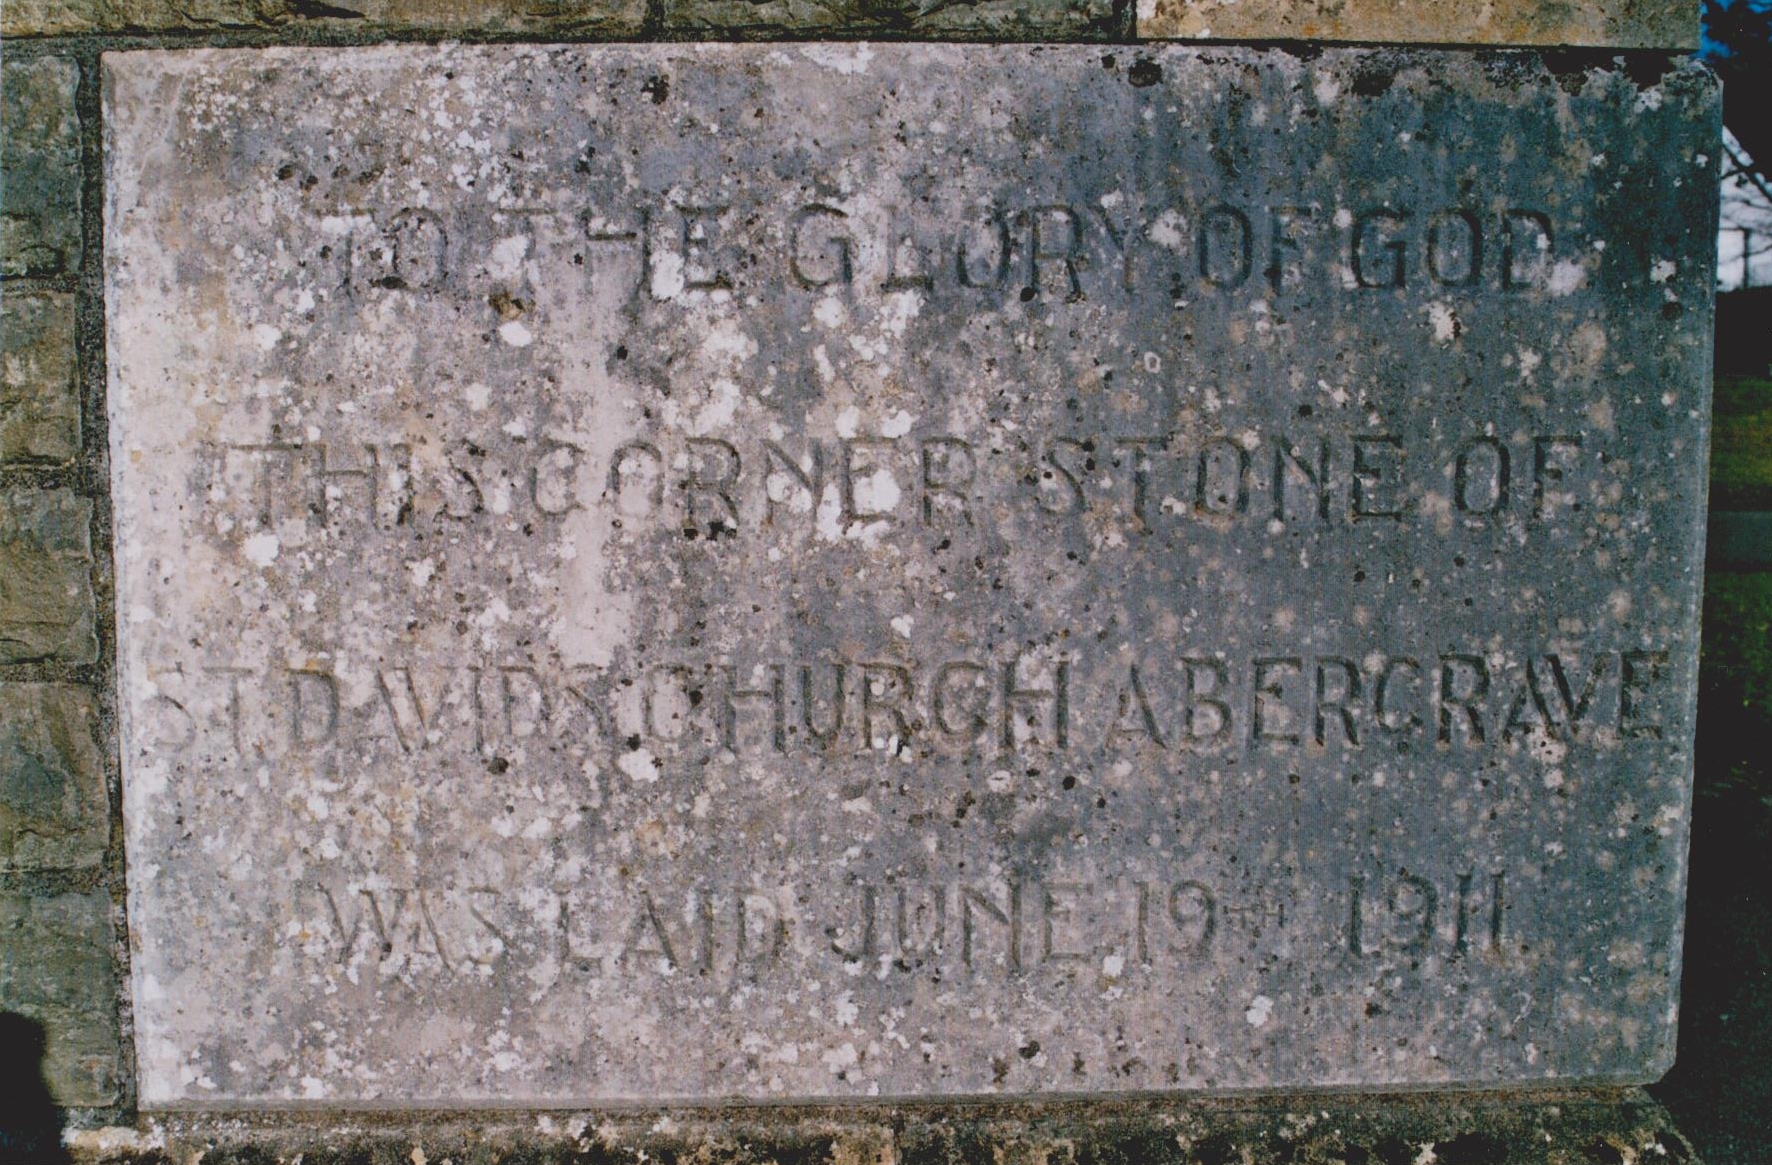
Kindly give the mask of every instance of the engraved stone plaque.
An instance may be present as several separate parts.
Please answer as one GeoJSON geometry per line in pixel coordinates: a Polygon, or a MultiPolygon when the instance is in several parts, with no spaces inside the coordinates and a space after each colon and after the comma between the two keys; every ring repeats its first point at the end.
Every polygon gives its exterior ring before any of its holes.
{"type": "Polygon", "coordinates": [[[106,56],[109,378],[133,991],[144,1103],[498,1104],[1630,1081],[1656,1077],[1673,1052],[1700,581],[1716,167],[1714,91],[1703,73],[1553,72],[1534,55],[1190,49],[667,45],[136,52],[106,56]]]}

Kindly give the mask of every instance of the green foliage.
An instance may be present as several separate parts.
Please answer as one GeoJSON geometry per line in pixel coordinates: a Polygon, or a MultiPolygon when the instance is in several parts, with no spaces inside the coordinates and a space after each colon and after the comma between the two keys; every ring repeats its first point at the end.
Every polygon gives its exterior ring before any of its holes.
{"type": "Polygon", "coordinates": [[[1772,510],[1772,379],[1724,376],[1719,377],[1715,385],[1710,483],[1710,507],[1715,510],[1772,510]]]}

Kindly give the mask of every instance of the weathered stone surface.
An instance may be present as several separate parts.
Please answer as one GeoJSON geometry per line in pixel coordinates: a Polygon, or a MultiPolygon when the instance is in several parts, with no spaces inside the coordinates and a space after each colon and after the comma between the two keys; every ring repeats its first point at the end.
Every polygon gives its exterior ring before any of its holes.
{"type": "Polygon", "coordinates": [[[336,1114],[318,1122],[241,1114],[183,1113],[146,1117],[139,1132],[109,1129],[67,1138],[79,1164],[156,1165],[200,1158],[207,1165],[334,1162],[406,1163],[419,1157],[484,1165],[645,1165],[649,1162],[838,1165],[1107,1165],[1346,1165],[1350,1162],[1402,1165],[1428,1160],[1446,1165],[1612,1165],[1625,1160],[1697,1165],[1692,1150],[1659,1106],[1635,1088],[1612,1091],[1550,1091],[1525,1095],[1443,1094],[1426,1101],[1394,1096],[1323,1096],[1223,1101],[1202,1100],[999,1106],[844,1107],[811,1112],[633,1111],[559,1114],[547,1120],[493,1114],[389,1117],[336,1114]]]}
{"type": "Polygon", "coordinates": [[[599,35],[618,36],[638,33],[645,15],[645,0],[339,0],[338,4],[324,0],[10,0],[0,20],[0,33],[11,37],[108,32],[153,32],[183,30],[267,29],[294,31],[306,28],[341,30],[438,32],[521,33],[537,36],[599,35]]]}
{"type": "Polygon", "coordinates": [[[109,834],[109,806],[102,757],[97,739],[97,712],[91,692],[71,685],[13,683],[0,685],[0,869],[73,868],[97,865],[103,860],[109,834]]]}
{"type": "Polygon", "coordinates": [[[1443,0],[1137,0],[1137,35],[1154,38],[1279,39],[1513,46],[1562,46],[1643,49],[1694,49],[1699,41],[1699,13],[1696,7],[1673,0],[1578,0],[1572,3],[1544,3],[1539,0],[1502,0],[1498,3],[1469,4],[1443,0]]]}
{"type": "Polygon", "coordinates": [[[95,602],[91,584],[91,503],[66,490],[14,490],[0,491],[0,664],[47,660],[86,664],[96,659],[95,602]]]}
{"type": "MultiPolygon", "coordinates": [[[[79,70],[73,61],[47,57],[0,62],[0,170],[4,177],[5,201],[0,210],[0,275],[51,275],[74,269],[80,258],[80,179],[78,125],[74,102],[79,70]]],[[[1,35],[11,35],[9,27],[1,35]]]]}
{"type": "Polygon", "coordinates": [[[103,1106],[118,1101],[121,1063],[117,1015],[114,937],[109,897],[101,892],[33,897],[0,892],[0,1011],[16,1012],[42,1024],[48,1037],[43,1074],[56,1101],[64,1105],[103,1106]]]}
{"type": "Polygon", "coordinates": [[[842,0],[664,0],[664,21],[668,29],[686,32],[742,33],[793,32],[899,34],[987,37],[997,40],[1119,38],[1124,37],[1124,20],[1110,0],[842,0]]]}
{"type": "Polygon", "coordinates": [[[107,57],[110,361],[127,835],[142,1094],[148,1105],[259,1099],[565,1104],[607,1098],[987,1093],[1649,1079],[1671,1055],[1692,725],[1717,150],[1712,87],[1701,70],[1552,73],[1530,56],[1282,52],[793,45],[129,54],[107,57]]]}
{"type": "Polygon", "coordinates": [[[58,292],[26,292],[9,285],[0,296],[0,460],[68,460],[79,453],[80,419],[76,370],[73,296],[58,292]]]}

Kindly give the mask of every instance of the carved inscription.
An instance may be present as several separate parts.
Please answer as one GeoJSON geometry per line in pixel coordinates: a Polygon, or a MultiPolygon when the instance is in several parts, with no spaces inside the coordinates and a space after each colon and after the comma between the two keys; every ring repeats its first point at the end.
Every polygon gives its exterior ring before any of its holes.
{"type": "Polygon", "coordinates": [[[1445,750],[1526,753],[1545,747],[1617,750],[1676,731],[1666,650],[1490,657],[1453,651],[1435,657],[1371,650],[1342,655],[1279,655],[1236,660],[1210,650],[1125,665],[1087,658],[952,659],[925,665],[876,660],[736,664],[677,661],[632,674],[588,669],[562,675],[523,664],[476,664],[440,669],[342,663],[354,703],[333,671],[308,666],[270,670],[211,663],[154,668],[157,744],[177,750],[224,748],[243,756],[319,755],[365,741],[409,755],[446,749],[490,755],[531,737],[614,754],[699,748],[736,760],[754,756],[972,755],[1075,752],[1085,754],[1324,755],[1445,750]]]}
{"type": "MultiPolygon", "coordinates": [[[[809,202],[761,216],[743,212],[721,193],[686,193],[662,202],[578,211],[519,210],[523,219],[577,220],[580,247],[572,261],[591,278],[656,302],[741,293],[760,286],[809,294],[926,294],[977,301],[1125,299],[1148,287],[1171,296],[1236,292],[1252,285],[1278,295],[1319,284],[1352,292],[1413,290],[1419,293],[1519,292],[1579,277],[1581,266],[1558,258],[1557,229],[1549,212],[1528,207],[1327,205],[1317,202],[1255,206],[1213,199],[1165,204],[1157,194],[1140,214],[1127,211],[1108,189],[1069,202],[954,207],[936,215],[910,207],[809,202]]],[[[373,209],[337,208],[322,217],[314,264],[331,272],[346,295],[437,292],[472,266],[449,270],[449,232],[433,210],[406,207],[384,217],[373,209]]]]}
{"type": "Polygon", "coordinates": [[[1122,1091],[1637,1083],[1670,1054],[1691,741],[1710,288],[1708,90],[1690,71],[1549,73],[1533,61],[1168,47],[814,45],[430,46],[106,54],[108,399],[116,525],[119,701],[141,1104],[496,1107],[1122,1091]]]}
{"type": "Polygon", "coordinates": [[[1038,443],[1002,435],[875,436],[806,441],[802,452],[769,440],[747,449],[720,437],[627,441],[601,461],[563,439],[511,442],[494,434],[462,439],[418,461],[406,443],[369,443],[355,450],[326,442],[230,445],[209,450],[205,492],[218,534],[246,533],[291,518],[392,529],[415,515],[470,521],[514,515],[543,522],[588,509],[606,513],[624,530],[664,528],[714,541],[738,535],[878,536],[882,531],[976,527],[979,509],[1000,498],[1053,517],[1111,514],[1130,519],[1142,531],[1241,521],[1274,534],[1290,526],[1438,522],[1448,514],[1461,523],[1554,521],[1581,511],[1581,488],[1595,477],[1579,434],[1527,434],[1515,445],[1485,434],[1458,441],[1444,454],[1410,450],[1397,434],[1262,438],[1247,431],[1191,444],[1176,435],[1058,437],[1038,443]]]}

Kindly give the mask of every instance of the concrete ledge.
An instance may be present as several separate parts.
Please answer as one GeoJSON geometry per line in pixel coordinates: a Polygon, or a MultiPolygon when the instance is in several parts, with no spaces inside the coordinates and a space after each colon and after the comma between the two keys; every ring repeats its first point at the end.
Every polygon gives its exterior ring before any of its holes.
{"type": "Polygon", "coordinates": [[[1266,1099],[820,1108],[753,1108],[529,1114],[182,1114],[145,1118],[140,1131],[98,1130],[69,1134],[68,1143],[79,1163],[266,1165],[288,1162],[335,1165],[482,1165],[563,1163],[744,1162],[808,1165],[1329,1165],[1612,1165],[1632,1161],[1695,1165],[1698,1158],[1661,1108],[1638,1089],[1616,1091],[1363,1096],[1331,1094],[1266,1099]]]}

